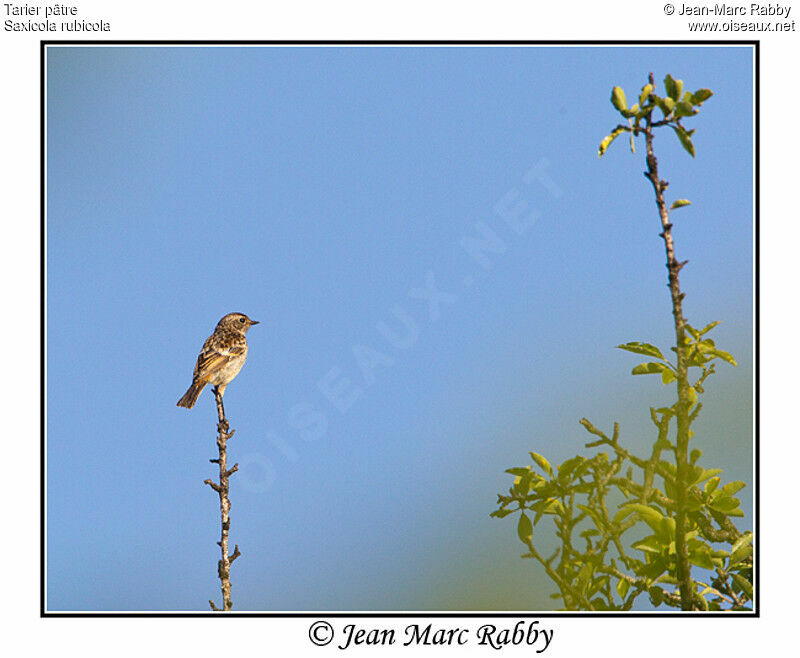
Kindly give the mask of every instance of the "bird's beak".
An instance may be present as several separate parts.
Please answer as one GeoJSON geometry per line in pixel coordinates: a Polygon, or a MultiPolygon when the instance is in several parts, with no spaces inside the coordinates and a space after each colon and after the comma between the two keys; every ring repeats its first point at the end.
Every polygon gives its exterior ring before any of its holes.
{"type": "Polygon", "coordinates": [[[259,324],[259,321],[250,320],[250,325],[254,325],[259,324]]]}

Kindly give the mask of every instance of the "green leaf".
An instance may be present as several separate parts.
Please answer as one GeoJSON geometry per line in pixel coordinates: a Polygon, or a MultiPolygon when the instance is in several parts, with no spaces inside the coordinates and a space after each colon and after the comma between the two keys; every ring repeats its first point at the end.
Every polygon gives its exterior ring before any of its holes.
{"type": "Polygon", "coordinates": [[[598,156],[601,157],[605,152],[613,140],[619,135],[624,132],[629,132],[630,128],[623,126],[619,126],[613,130],[612,133],[605,137],[600,144],[598,150],[598,156]]]}
{"type": "Polygon", "coordinates": [[[709,352],[715,347],[715,343],[713,339],[707,338],[701,339],[700,332],[696,330],[693,330],[693,334],[697,340],[697,347],[700,351],[709,352]]]}
{"type": "Polygon", "coordinates": [[[553,470],[550,464],[547,459],[537,453],[531,452],[529,454],[535,463],[545,472],[551,477],[553,476],[553,470]]]}
{"type": "Polygon", "coordinates": [[[682,145],[687,152],[693,157],[695,157],[695,149],[691,140],[687,132],[682,126],[676,125],[672,125],[672,127],[679,139],[682,145]]]}
{"type": "Polygon", "coordinates": [[[664,517],[660,520],[658,529],[656,534],[662,541],[667,542],[674,541],[676,524],[675,519],[667,517],[664,517]]]}
{"type": "Polygon", "coordinates": [[[526,467],[517,467],[506,469],[505,472],[516,476],[522,476],[529,475],[532,469],[528,466],[526,467]]]}
{"type": "Polygon", "coordinates": [[[676,375],[670,365],[654,362],[647,362],[638,365],[632,369],[632,375],[655,374],[661,374],[662,378],[662,383],[666,385],[670,383],[676,379],[676,375]]]}
{"type": "Polygon", "coordinates": [[[698,550],[690,552],[689,557],[691,563],[706,569],[713,569],[714,565],[710,556],[707,550],[698,550]]]}
{"type": "Polygon", "coordinates": [[[734,366],[738,365],[733,356],[725,351],[714,348],[710,350],[705,350],[707,354],[713,355],[729,363],[734,366]]]}
{"type": "Polygon", "coordinates": [[[661,512],[644,504],[634,503],[629,505],[647,525],[657,533],[660,529],[661,520],[665,518],[661,512]]]}
{"type": "Polygon", "coordinates": [[[530,490],[531,482],[531,477],[529,473],[527,476],[516,476],[513,486],[514,493],[518,496],[526,496],[530,490]]]}
{"type": "Polygon", "coordinates": [[[615,108],[620,112],[627,111],[628,109],[624,91],[621,87],[615,86],[612,90],[611,101],[615,108]]]}
{"type": "Polygon", "coordinates": [[[690,464],[695,465],[696,463],[702,455],[702,451],[699,449],[692,449],[691,453],[690,454],[690,464]]]}
{"type": "Polygon", "coordinates": [[[632,370],[632,375],[655,374],[660,374],[666,371],[672,373],[671,367],[666,364],[654,362],[647,362],[635,366],[632,370]]]}
{"type": "Polygon", "coordinates": [[[639,104],[643,106],[645,102],[654,88],[654,85],[650,84],[646,84],[642,89],[642,91],[639,97],[639,104]]]}
{"type": "Polygon", "coordinates": [[[659,466],[669,477],[674,478],[676,474],[676,465],[663,459],[659,461],[659,466]]]}
{"type": "Polygon", "coordinates": [[[651,535],[643,539],[635,542],[634,542],[631,547],[636,550],[649,553],[657,554],[661,554],[666,547],[664,543],[655,535],[651,535]]]}
{"type": "Polygon", "coordinates": [[[665,89],[669,97],[676,99],[675,89],[676,89],[674,80],[670,74],[667,74],[664,80],[665,89]]]}
{"type": "Polygon", "coordinates": [[[686,206],[691,204],[691,202],[687,199],[678,199],[671,204],[670,210],[672,210],[686,206]]]}
{"type": "Polygon", "coordinates": [[[739,499],[727,496],[721,496],[708,505],[713,509],[725,513],[729,513],[737,510],[740,504],[739,499]]]}
{"type": "Polygon", "coordinates": [[[665,86],[668,96],[672,98],[675,102],[679,101],[683,92],[683,81],[673,79],[671,75],[667,74],[664,81],[665,86]]]}
{"type": "Polygon", "coordinates": [[[683,101],[681,101],[676,104],[675,111],[675,116],[679,118],[692,116],[697,114],[698,110],[694,109],[691,103],[683,101]]]}
{"type": "Polygon", "coordinates": [[[701,105],[702,103],[713,95],[713,91],[703,88],[696,91],[692,94],[692,100],[693,104],[697,105],[701,105]]]}
{"type": "Polygon", "coordinates": [[[650,356],[665,360],[659,348],[651,344],[635,341],[615,346],[618,348],[631,352],[648,356],[650,356]]]}
{"type": "Polygon", "coordinates": [[[574,470],[582,464],[586,459],[579,455],[578,456],[565,460],[558,468],[558,478],[563,481],[567,481],[574,470]]]}
{"type": "Polygon", "coordinates": [[[722,487],[722,490],[726,495],[731,496],[735,495],[735,494],[746,486],[746,483],[742,481],[732,481],[722,487]]]}
{"type": "Polygon", "coordinates": [[[665,119],[670,115],[674,108],[675,103],[673,99],[668,97],[662,98],[656,96],[656,104],[661,110],[663,114],[665,119]]]}
{"type": "Polygon", "coordinates": [[[683,90],[683,81],[679,79],[675,81],[675,90],[676,96],[674,97],[676,101],[682,96],[683,90]]]}
{"type": "Polygon", "coordinates": [[[711,469],[704,470],[698,479],[696,480],[695,484],[697,484],[715,476],[722,472],[722,469],[717,468],[711,469]]]}
{"type": "Polygon", "coordinates": [[[616,585],[616,591],[620,598],[624,600],[628,593],[630,588],[630,581],[624,579],[620,579],[616,585]]]}
{"type": "Polygon", "coordinates": [[[500,509],[493,511],[490,515],[490,517],[503,518],[514,512],[516,510],[506,509],[500,509]]]}
{"type": "Polygon", "coordinates": [[[576,585],[579,591],[582,591],[591,577],[593,572],[593,566],[589,563],[585,563],[580,569],[576,579],[576,585]]]}
{"type": "Polygon", "coordinates": [[[530,541],[532,537],[533,527],[529,517],[522,511],[518,525],[518,535],[521,541],[527,545],[530,541]]]}
{"type": "Polygon", "coordinates": [[[660,557],[654,560],[645,566],[640,571],[640,575],[652,580],[656,578],[669,569],[669,563],[666,558],[660,557]]]}
{"type": "MultiPolygon", "coordinates": [[[[701,350],[692,350],[689,355],[687,362],[688,367],[699,367],[712,360],[715,357],[703,354],[701,350]]],[[[696,389],[701,393],[705,391],[701,388],[696,389]]]]}
{"type": "Polygon", "coordinates": [[[700,335],[704,335],[717,326],[722,323],[719,321],[713,321],[707,325],[701,330],[699,331],[700,335]]]}
{"type": "Polygon", "coordinates": [[[686,507],[688,511],[693,512],[699,511],[703,505],[702,501],[695,497],[690,497],[686,502],[686,507]]]}
{"type": "Polygon", "coordinates": [[[639,503],[631,503],[626,505],[625,504],[625,509],[629,509],[638,514],[643,518],[649,518],[658,523],[663,518],[663,514],[658,510],[649,506],[639,503]]]}
{"type": "Polygon", "coordinates": [[[530,506],[535,513],[533,524],[535,526],[543,516],[546,507],[549,501],[546,500],[542,500],[530,506]]]}
{"type": "Polygon", "coordinates": [[[663,601],[664,595],[664,590],[657,586],[649,587],[648,593],[650,597],[651,602],[655,608],[660,606],[663,601]]]}
{"type": "Polygon", "coordinates": [[[648,116],[655,109],[656,105],[655,104],[651,104],[644,107],[637,113],[636,117],[637,121],[636,124],[638,128],[638,121],[648,116]]]}
{"type": "Polygon", "coordinates": [[[730,564],[733,565],[738,563],[753,553],[751,543],[753,539],[753,534],[749,532],[740,537],[732,546],[730,558],[730,564]]]}
{"type": "Polygon", "coordinates": [[[751,600],[753,596],[753,588],[751,583],[744,577],[736,573],[731,574],[734,581],[739,587],[742,591],[746,593],[751,600]]]}
{"type": "Polygon", "coordinates": [[[621,114],[626,118],[632,118],[637,115],[639,111],[639,107],[638,102],[628,109],[621,110],[621,114]]]}
{"type": "Polygon", "coordinates": [[[614,525],[618,524],[626,518],[635,511],[629,506],[623,506],[614,516],[612,520],[612,524],[614,525]]]}

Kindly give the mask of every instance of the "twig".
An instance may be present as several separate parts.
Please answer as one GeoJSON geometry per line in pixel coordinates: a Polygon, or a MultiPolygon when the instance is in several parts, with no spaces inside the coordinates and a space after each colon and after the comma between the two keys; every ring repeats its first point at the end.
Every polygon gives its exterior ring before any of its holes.
{"type": "MultiPolygon", "coordinates": [[[[230,566],[241,554],[236,544],[233,555],[229,554],[228,541],[230,522],[229,477],[238,470],[238,462],[231,469],[227,469],[227,440],[232,437],[235,431],[229,429],[229,424],[226,418],[221,394],[215,387],[214,391],[218,413],[218,432],[217,443],[219,451],[219,458],[208,460],[219,465],[219,483],[215,483],[210,478],[203,481],[219,494],[221,517],[221,540],[217,542],[221,550],[221,558],[218,563],[218,576],[220,580],[223,603],[222,611],[228,611],[232,609],[230,574],[230,566]]],[[[213,601],[208,600],[212,610],[219,611],[213,601]]]]}
{"type": "MultiPolygon", "coordinates": [[[[574,588],[552,568],[550,561],[556,557],[556,554],[547,560],[542,557],[534,547],[531,541],[527,539],[526,544],[530,551],[529,556],[534,558],[542,564],[548,575],[559,587],[567,609],[575,609],[575,602],[579,603],[584,606],[585,610],[593,610],[594,608],[590,602],[581,592],[574,588]]],[[[527,555],[522,557],[529,557],[527,555]]]]}

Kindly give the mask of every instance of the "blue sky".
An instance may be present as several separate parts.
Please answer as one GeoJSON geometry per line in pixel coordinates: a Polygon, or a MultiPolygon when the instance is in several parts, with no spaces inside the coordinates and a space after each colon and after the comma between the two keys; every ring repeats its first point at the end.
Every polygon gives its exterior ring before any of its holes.
{"type": "Polygon", "coordinates": [[[669,199],[688,197],[693,205],[674,214],[677,256],[690,261],[681,274],[687,318],[697,326],[721,319],[716,343],[736,356],[739,368],[721,367],[709,386],[696,438],[706,465],[724,467],[726,477],[752,483],[752,56],[750,48],[707,48],[49,47],[47,55],[47,595],[50,610],[202,610],[218,593],[218,500],[202,480],[213,475],[215,407],[208,391],[191,412],[174,405],[188,386],[198,349],[223,314],[239,310],[262,322],[249,332],[249,362],[226,393],[226,412],[237,431],[228,451],[241,470],[232,479],[231,538],[243,551],[232,572],[234,604],[238,610],[529,609],[549,607],[550,584],[524,559],[513,521],[489,519],[497,495],[511,484],[503,469],[527,463],[529,449],[560,461],[580,451],[586,438],[577,421],[584,416],[605,429],[618,419],[630,447],[645,450],[652,439],[647,406],[669,403],[671,390],[629,374],[637,359],[612,347],[632,339],[670,345],[671,318],[658,222],[640,148],[634,157],[621,139],[599,160],[596,145],[619,121],[607,99],[617,83],[633,98],[653,70],[659,83],[667,73],[716,93],[694,121],[697,158],[689,158],[670,131],[655,140],[662,176],[670,181],[669,199]]]}

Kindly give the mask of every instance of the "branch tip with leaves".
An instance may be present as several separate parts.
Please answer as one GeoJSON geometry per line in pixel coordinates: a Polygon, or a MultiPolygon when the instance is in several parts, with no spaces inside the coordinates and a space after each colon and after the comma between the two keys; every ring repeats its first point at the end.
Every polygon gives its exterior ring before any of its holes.
{"type": "Polygon", "coordinates": [[[586,443],[586,449],[610,448],[610,454],[601,450],[590,456],[576,455],[554,468],[544,456],[531,452],[533,464],[505,471],[516,478],[507,495],[498,494],[498,508],[490,514],[499,518],[519,512],[518,537],[529,550],[523,557],[536,559],[557,587],[565,609],[604,610],[631,610],[637,597],[646,592],[653,607],[664,605],[685,610],[747,610],[753,598],[752,532],[740,533],[730,518],[743,516],[736,494],[745,484],[733,481],[720,487],[719,469],[706,469],[698,464],[703,452],[698,449],[689,450],[691,427],[703,407],[699,399],[718,359],[735,366],[735,358],[717,347],[708,335],[720,322],[711,322],[699,331],[690,325],[684,316],[679,274],[688,261],[677,261],[669,212],[690,205],[689,199],[677,199],[668,206],[664,195],[670,183],[660,177],[654,146],[655,129],[667,126],[675,132],[683,148],[694,158],[693,129],[687,130],[682,121],[698,114],[702,104],[714,94],[708,89],[686,92],[682,81],[667,75],[664,80],[666,95],[658,97],[652,72],[633,106],[629,106],[623,88],[613,87],[610,102],[625,120],[601,141],[598,152],[601,157],[618,135],[629,133],[633,153],[635,137],[645,137],[645,177],[652,183],[666,259],[675,342],[672,361],[656,346],[639,340],[617,345],[620,349],[652,359],[633,367],[632,375],[660,374],[663,385],[675,385],[678,399],[669,406],[650,407],[650,417],[658,432],[649,458],[637,457],[621,445],[619,424],[615,422],[611,437],[584,418],[579,422],[595,439],[586,443]],[[561,545],[553,556],[544,560],[533,545],[536,525],[546,516],[552,519],[561,545]],[[625,534],[633,528],[649,527],[650,533],[626,547],[625,534]],[[695,573],[698,568],[712,574],[710,584],[700,580],[695,573]],[[572,538],[575,533],[586,543],[583,550],[576,547],[572,538]],[[700,371],[693,384],[689,376],[693,368],[700,371]],[[661,110],[662,119],[654,119],[655,109],[661,110]],[[671,460],[661,458],[664,452],[672,454],[671,460]]]}

